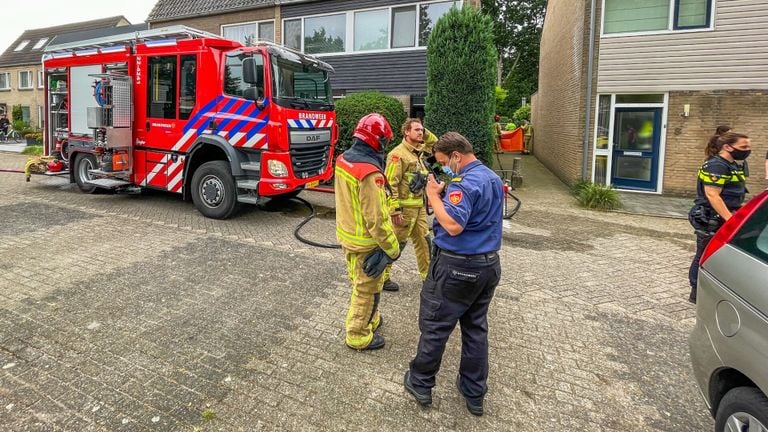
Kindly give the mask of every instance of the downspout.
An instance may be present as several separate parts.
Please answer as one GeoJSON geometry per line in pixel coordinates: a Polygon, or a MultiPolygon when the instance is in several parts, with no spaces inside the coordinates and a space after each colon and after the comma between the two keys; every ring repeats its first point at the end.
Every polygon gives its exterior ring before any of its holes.
{"type": "Polygon", "coordinates": [[[586,90],[586,111],[585,115],[586,121],[584,132],[583,144],[582,171],[581,175],[582,179],[587,179],[590,129],[591,117],[592,110],[591,106],[593,87],[592,89],[593,75],[593,66],[594,48],[595,28],[596,0],[591,0],[590,15],[590,29],[588,53],[587,78],[588,80],[586,90]]]}

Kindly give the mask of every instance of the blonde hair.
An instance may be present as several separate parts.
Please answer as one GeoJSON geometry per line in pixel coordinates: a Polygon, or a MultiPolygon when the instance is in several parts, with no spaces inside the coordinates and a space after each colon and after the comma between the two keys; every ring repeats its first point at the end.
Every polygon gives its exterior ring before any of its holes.
{"type": "Polygon", "coordinates": [[[412,123],[416,122],[423,126],[421,119],[417,118],[407,118],[403,124],[402,127],[402,131],[403,135],[404,135],[411,130],[412,124],[412,123]]]}

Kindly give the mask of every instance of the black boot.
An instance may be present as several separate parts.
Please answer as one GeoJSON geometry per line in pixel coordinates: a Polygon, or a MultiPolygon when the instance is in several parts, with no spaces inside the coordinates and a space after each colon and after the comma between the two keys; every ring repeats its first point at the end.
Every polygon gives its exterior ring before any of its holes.
{"type": "Polygon", "coordinates": [[[470,399],[463,395],[460,385],[461,378],[458,374],[456,381],[456,385],[459,392],[464,397],[467,409],[473,415],[477,416],[481,416],[484,414],[483,399],[470,399]]]}
{"type": "Polygon", "coordinates": [[[395,292],[400,290],[399,284],[390,280],[391,279],[388,279],[384,282],[382,290],[386,291],[395,292]]]}
{"type": "Polygon", "coordinates": [[[427,390],[426,392],[420,392],[411,384],[410,379],[410,370],[406,370],[404,377],[404,386],[407,391],[412,395],[421,406],[430,406],[432,403],[432,399],[431,390],[427,390]]]}
{"type": "Polygon", "coordinates": [[[366,347],[360,348],[353,347],[348,345],[351,348],[360,351],[376,350],[385,347],[385,341],[383,336],[374,333],[373,337],[370,343],[366,347]]]}

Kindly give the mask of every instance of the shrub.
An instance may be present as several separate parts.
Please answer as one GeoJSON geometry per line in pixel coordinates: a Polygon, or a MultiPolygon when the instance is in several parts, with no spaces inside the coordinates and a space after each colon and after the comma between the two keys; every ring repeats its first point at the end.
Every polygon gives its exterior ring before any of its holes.
{"type": "Polygon", "coordinates": [[[583,181],[584,184],[580,186],[579,194],[576,196],[578,203],[584,207],[597,210],[612,210],[621,208],[621,202],[617,191],[611,186],[604,185],[583,181]]]}
{"type": "Polygon", "coordinates": [[[494,44],[493,21],[474,8],[466,7],[461,9],[453,8],[437,21],[428,41],[427,54],[427,74],[428,90],[426,98],[425,123],[437,136],[449,131],[456,131],[465,136],[473,146],[476,156],[487,165],[491,164],[494,139],[493,117],[495,113],[497,52],[494,44]]]}
{"type": "Polygon", "coordinates": [[[335,154],[340,154],[351,146],[353,130],[362,116],[375,112],[382,114],[387,120],[392,128],[394,137],[387,150],[388,151],[402,141],[401,127],[407,117],[403,105],[398,99],[379,92],[369,91],[360,93],[354,93],[337,102],[336,107],[337,120],[339,127],[339,140],[337,144],[335,154]]]}
{"type": "Polygon", "coordinates": [[[517,109],[513,115],[513,120],[517,123],[522,123],[523,120],[527,120],[530,121],[531,113],[531,108],[530,104],[527,104],[517,109]]]}
{"type": "Polygon", "coordinates": [[[572,185],[570,189],[572,194],[576,197],[577,197],[581,194],[583,190],[590,186],[593,183],[590,181],[585,179],[581,179],[572,185]]]}
{"type": "Polygon", "coordinates": [[[16,105],[12,106],[11,114],[11,118],[14,125],[14,129],[16,129],[15,125],[17,121],[22,121],[23,123],[23,113],[22,106],[20,105],[16,105]]]}

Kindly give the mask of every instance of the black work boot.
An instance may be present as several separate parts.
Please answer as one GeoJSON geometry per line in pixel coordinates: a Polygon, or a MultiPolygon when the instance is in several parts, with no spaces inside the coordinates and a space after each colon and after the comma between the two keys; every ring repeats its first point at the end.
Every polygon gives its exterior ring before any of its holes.
{"type": "Polygon", "coordinates": [[[383,290],[392,292],[399,291],[400,287],[398,286],[400,285],[395,282],[394,282],[389,279],[388,279],[384,282],[383,286],[383,290]]]}
{"type": "Polygon", "coordinates": [[[457,375],[456,384],[458,390],[460,394],[464,397],[467,409],[473,415],[478,416],[482,416],[484,413],[483,400],[482,398],[478,399],[480,400],[467,398],[463,393],[460,386],[460,382],[461,378],[460,375],[457,375]]]}
{"type": "Polygon", "coordinates": [[[420,392],[411,384],[410,379],[410,370],[406,370],[404,377],[404,386],[407,391],[412,394],[418,403],[422,406],[430,406],[432,403],[432,399],[431,390],[427,390],[426,392],[420,392]]]}
{"type": "Polygon", "coordinates": [[[360,348],[353,347],[348,345],[351,348],[360,351],[376,350],[385,347],[385,341],[383,336],[374,333],[373,337],[370,343],[366,347],[360,348]]]}

